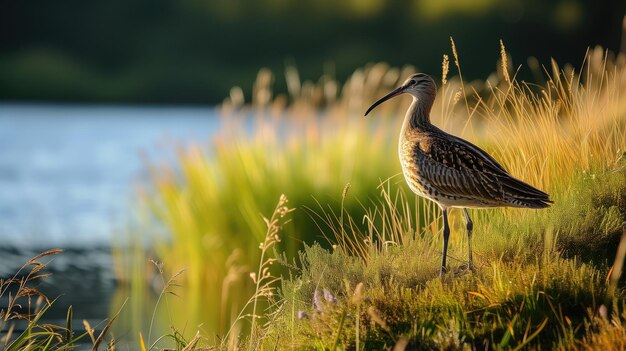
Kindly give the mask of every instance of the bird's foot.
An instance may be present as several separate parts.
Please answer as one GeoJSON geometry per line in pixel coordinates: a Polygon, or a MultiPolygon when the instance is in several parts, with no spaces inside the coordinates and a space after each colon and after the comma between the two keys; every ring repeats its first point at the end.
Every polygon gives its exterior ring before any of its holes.
{"type": "Polygon", "coordinates": [[[457,267],[454,272],[455,276],[461,276],[470,273],[475,273],[477,270],[473,263],[469,262],[468,262],[457,267]]]}
{"type": "Polygon", "coordinates": [[[476,273],[477,272],[477,268],[476,267],[472,262],[468,262],[468,268],[472,273],[476,273]]]}
{"type": "Polygon", "coordinates": [[[446,272],[447,274],[448,270],[445,266],[442,266],[440,271],[439,276],[441,278],[443,278],[445,274],[446,272]]]}

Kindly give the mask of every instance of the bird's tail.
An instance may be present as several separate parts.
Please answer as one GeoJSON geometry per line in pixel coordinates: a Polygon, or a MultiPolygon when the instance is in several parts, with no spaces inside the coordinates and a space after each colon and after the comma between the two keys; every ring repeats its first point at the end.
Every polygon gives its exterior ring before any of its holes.
{"type": "Polygon", "coordinates": [[[518,207],[538,209],[545,208],[549,207],[553,202],[552,200],[546,199],[512,199],[512,204],[514,204],[514,207],[518,207]]]}
{"type": "Polygon", "coordinates": [[[502,179],[503,189],[508,196],[509,201],[512,207],[534,208],[539,209],[548,207],[553,203],[548,194],[522,181],[512,177],[507,177],[506,179],[502,179]]]}

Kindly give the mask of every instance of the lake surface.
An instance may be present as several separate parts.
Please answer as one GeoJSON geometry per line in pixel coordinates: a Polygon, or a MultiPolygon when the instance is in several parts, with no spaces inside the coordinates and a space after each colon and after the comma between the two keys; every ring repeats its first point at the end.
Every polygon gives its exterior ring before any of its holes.
{"type": "Polygon", "coordinates": [[[115,284],[109,247],[114,237],[125,232],[132,218],[135,186],[147,181],[146,159],[156,162],[171,162],[177,148],[194,142],[205,143],[221,127],[215,109],[208,107],[156,107],[16,104],[0,103],[0,277],[8,277],[28,259],[44,249],[61,247],[67,251],[53,259],[49,269],[55,274],[44,284],[43,289],[53,297],[63,294],[47,317],[58,318],[63,325],[67,306],[73,303],[76,320],[85,318],[96,323],[109,315],[108,303],[115,288],[115,284]]]}
{"type": "Polygon", "coordinates": [[[213,108],[145,107],[74,106],[40,105],[13,105],[1,104],[0,109],[0,240],[5,245],[34,247],[64,246],[80,247],[108,245],[114,232],[124,227],[133,197],[134,185],[146,180],[145,157],[157,161],[171,157],[176,147],[191,142],[205,142],[219,127],[219,121],[213,108]]]}

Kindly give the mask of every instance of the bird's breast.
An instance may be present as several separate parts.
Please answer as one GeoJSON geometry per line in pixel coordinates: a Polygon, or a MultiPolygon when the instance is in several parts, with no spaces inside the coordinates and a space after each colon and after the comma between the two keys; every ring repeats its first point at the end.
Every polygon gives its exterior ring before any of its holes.
{"type": "Polygon", "coordinates": [[[405,138],[401,138],[399,145],[399,157],[404,177],[410,189],[416,194],[434,201],[437,201],[436,190],[423,176],[422,168],[423,166],[423,160],[420,160],[420,153],[415,153],[415,148],[421,148],[428,145],[423,145],[417,140],[412,140],[405,138]]]}

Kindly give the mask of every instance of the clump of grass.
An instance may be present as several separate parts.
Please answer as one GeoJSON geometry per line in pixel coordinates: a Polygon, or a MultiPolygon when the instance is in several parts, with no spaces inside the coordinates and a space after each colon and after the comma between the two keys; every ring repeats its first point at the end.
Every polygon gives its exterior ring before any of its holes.
{"type": "Polygon", "coordinates": [[[87,321],[83,321],[85,331],[76,335],[73,319],[73,308],[69,306],[65,325],[57,325],[40,322],[54,302],[36,288],[39,282],[51,274],[45,271],[47,264],[40,261],[43,259],[61,253],[61,249],[53,249],[42,253],[27,261],[12,277],[5,279],[0,279],[0,300],[5,300],[7,305],[0,307],[0,345],[7,351],[56,350],[71,350],[89,345],[88,337],[91,342],[91,350],[98,350],[104,344],[104,350],[115,350],[115,338],[110,338],[109,343],[104,342],[112,323],[116,320],[117,314],[108,321],[97,334],[87,321]]]}

